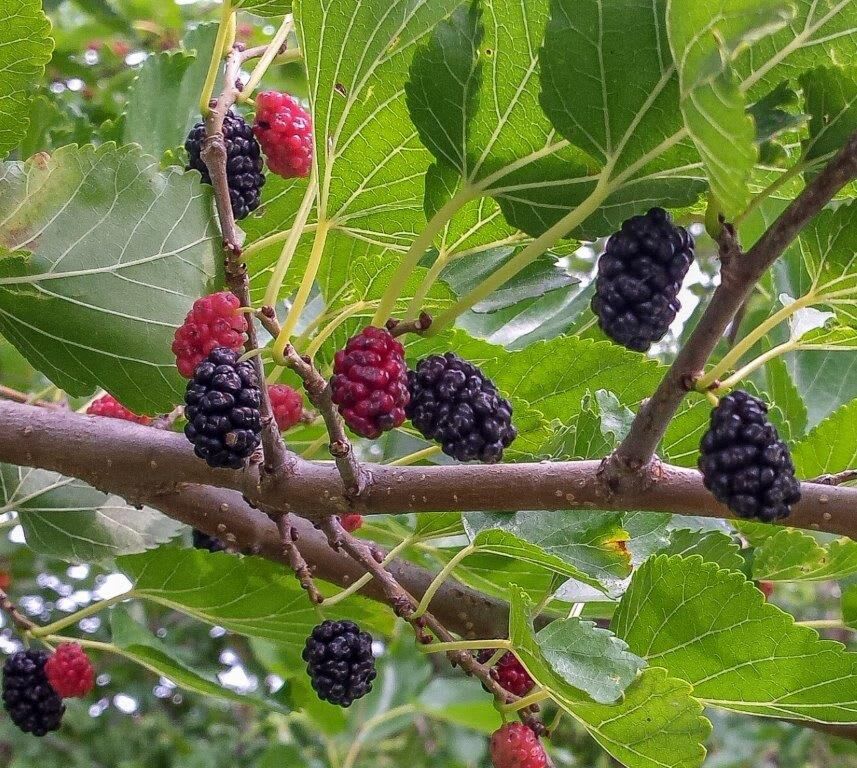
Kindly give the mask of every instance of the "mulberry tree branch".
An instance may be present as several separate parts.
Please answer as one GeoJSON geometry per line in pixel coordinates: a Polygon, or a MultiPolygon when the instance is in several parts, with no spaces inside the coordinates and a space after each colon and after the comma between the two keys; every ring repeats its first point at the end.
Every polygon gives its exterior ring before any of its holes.
{"type": "MultiPolygon", "coordinates": [[[[734,243],[721,268],[721,282],[692,334],[680,351],[653,396],[642,405],[627,436],[607,462],[607,478],[617,488],[629,482],[640,483],[642,469],[649,464],[672,418],[695,380],[701,375],[710,356],[757,282],[807,225],[845,185],[857,178],[857,133],[853,133],[843,148],[805,188],[750,250],[741,255],[734,243]]],[[[726,224],[723,231],[730,232],[726,224]]]]}

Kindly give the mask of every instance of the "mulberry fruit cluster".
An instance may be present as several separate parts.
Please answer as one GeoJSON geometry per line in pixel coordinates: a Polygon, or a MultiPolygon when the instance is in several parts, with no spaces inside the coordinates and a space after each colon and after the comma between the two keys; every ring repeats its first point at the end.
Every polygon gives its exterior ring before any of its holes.
{"type": "Polygon", "coordinates": [[[371,636],[351,621],[336,621],[326,620],[315,628],[307,639],[302,657],[307,663],[307,670],[313,687],[320,699],[348,708],[353,702],[369,693],[376,675],[371,636]]]}
{"type": "Polygon", "coordinates": [[[635,216],[625,221],[620,230],[609,238],[605,251],[599,259],[596,289],[591,305],[601,328],[610,338],[629,349],[642,352],[664,337],[681,306],[678,297],[682,282],[694,258],[694,240],[683,227],[673,225],[669,215],[663,208],[653,208],[644,215],[635,216]]]}
{"type": "Polygon", "coordinates": [[[50,684],[45,672],[45,666],[49,656],[46,651],[34,650],[23,650],[15,653],[6,660],[3,667],[2,696],[5,707],[15,725],[23,731],[40,737],[59,728],[65,709],[61,697],[50,684]]]}
{"type": "Polygon", "coordinates": [[[196,455],[206,461],[210,466],[238,469],[244,465],[246,458],[259,446],[261,429],[260,404],[261,392],[258,378],[252,362],[238,362],[238,354],[230,349],[218,346],[196,368],[193,378],[188,382],[185,395],[186,436],[193,445],[196,455]]]}
{"type": "Polygon", "coordinates": [[[299,423],[303,416],[303,400],[301,394],[287,385],[274,385],[267,388],[275,421],[280,431],[286,431],[299,423]]]}
{"type": "Polygon", "coordinates": [[[304,110],[297,99],[286,93],[268,91],[258,94],[256,102],[256,112],[253,130],[264,152],[269,169],[274,173],[286,178],[303,177],[309,174],[312,163],[313,141],[312,123],[310,115],[304,110]]]}
{"type": "MultiPolygon", "coordinates": [[[[517,696],[522,697],[529,693],[535,685],[534,681],[514,654],[507,651],[491,669],[491,677],[499,683],[504,689],[517,696]]],[[[485,664],[495,652],[491,650],[483,650],[478,653],[478,662],[485,664]]]]}
{"type": "Polygon", "coordinates": [[[772,522],[789,516],[792,507],[800,498],[800,483],[795,477],[794,467],[788,447],[779,437],[776,429],[768,420],[766,403],[739,389],[722,398],[711,414],[710,427],[701,441],[699,465],[706,488],[735,514],[743,518],[753,518],[766,522],[772,522]]]}
{"type": "Polygon", "coordinates": [[[538,738],[531,728],[519,722],[513,722],[504,725],[492,734],[489,745],[489,750],[494,768],[544,768],[547,764],[547,756],[543,747],[538,738]]]}
{"type": "Polygon", "coordinates": [[[338,351],[335,356],[333,376],[331,380],[332,399],[349,428],[358,435],[370,439],[376,439],[384,432],[399,426],[405,421],[405,409],[409,401],[407,368],[404,359],[404,348],[386,329],[368,326],[348,341],[344,350],[338,351]]]}
{"type": "Polygon", "coordinates": [[[223,291],[197,299],[182,324],[175,332],[172,350],[176,357],[177,368],[183,377],[191,379],[197,366],[215,347],[224,347],[239,353],[246,341],[247,322],[244,314],[239,312],[240,302],[232,292],[223,291]]]}
{"type": "Polygon", "coordinates": [[[137,415],[125,407],[115,399],[112,395],[104,394],[90,403],[86,410],[86,414],[97,416],[120,419],[147,426],[151,424],[152,420],[150,417],[137,415]]]}
{"type": "Polygon", "coordinates": [[[502,457],[504,449],[510,445],[518,433],[511,422],[512,414],[511,404],[501,396],[494,384],[475,366],[449,351],[442,356],[436,355],[421,360],[414,371],[408,372],[408,387],[410,399],[406,412],[413,425],[425,438],[436,441],[442,446],[443,452],[461,461],[477,460],[488,463],[497,463],[502,457]]]}
{"type": "MultiPolygon", "coordinates": [[[[227,177],[232,211],[236,220],[244,219],[259,206],[261,198],[261,190],[265,182],[260,145],[253,134],[253,128],[239,115],[231,111],[225,115],[222,132],[224,137],[227,156],[227,177]]],[[[197,170],[202,176],[203,183],[211,184],[211,178],[207,167],[201,156],[206,133],[205,122],[198,122],[191,130],[184,145],[189,157],[188,169],[197,170]]]]}

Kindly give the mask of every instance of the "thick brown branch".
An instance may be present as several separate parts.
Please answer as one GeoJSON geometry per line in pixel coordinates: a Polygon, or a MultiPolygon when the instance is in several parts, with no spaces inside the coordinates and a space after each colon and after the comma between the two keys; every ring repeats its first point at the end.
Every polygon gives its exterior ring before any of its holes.
{"type": "Polygon", "coordinates": [[[800,232],[830,201],[841,188],[857,177],[857,133],[854,133],[845,146],[786,209],[778,219],[746,254],[727,259],[721,270],[721,283],[691,336],[681,350],[653,396],[641,407],[626,438],[616,451],[610,463],[609,473],[615,481],[632,480],[650,461],[671,420],[688,390],[688,385],[700,375],[720,339],[757,282],[771,265],[779,258],[800,232]]]}
{"type": "MultiPolygon", "coordinates": [[[[732,515],[704,488],[698,471],[659,464],[658,481],[643,489],[632,488],[611,493],[598,478],[599,461],[518,464],[397,467],[371,464],[371,480],[356,501],[345,494],[337,469],[332,463],[308,462],[292,455],[290,473],[282,483],[264,486],[261,502],[266,511],[292,512],[315,521],[357,509],[363,514],[458,511],[577,510],[651,511],[722,518],[732,515]]],[[[244,473],[211,469],[195,457],[184,436],[113,419],[97,419],[68,412],[47,410],[0,400],[0,461],[52,470],[82,479],[103,490],[119,494],[131,502],[145,503],[154,491],[171,491],[191,482],[243,491],[244,473]]],[[[857,488],[803,483],[801,501],[794,508],[789,525],[857,537],[857,488]]]]}

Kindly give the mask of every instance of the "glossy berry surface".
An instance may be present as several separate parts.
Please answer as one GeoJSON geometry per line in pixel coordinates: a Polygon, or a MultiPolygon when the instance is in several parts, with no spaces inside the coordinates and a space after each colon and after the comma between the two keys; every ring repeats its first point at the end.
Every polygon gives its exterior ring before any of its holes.
{"type": "Polygon", "coordinates": [[[281,431],[286,431],[299,423],[303,416],[303,399],[300,393],[288,385],[273,385],[268,388],[268,392],[277,427],[281,431]]]}
{"type": "Polygon", "coordinates": [[[150,425],[152,421],[151,417],[137,415],[125,407],[115,399],[112,395],[104,394],[90,403],[85,412],[89,415],[113,418],[128,421],[142,425],[150,425]]]}
{"type": "MultiPolygon", "coordinates": [[[[510,652],[506,652],[491,669],[491,675],[504,689],[517,696],[522,697],[531,691],[535,683],[526,670],[514,654],[510,652]]],[[[486,663],[495,653],[491,650],[483,650],[478,655],[478,660],[482,663],[486,663]]]]}
{"type": "Polygon", "coordinates": [[[375,440],[384,432],[401,425],[405,419],[405,408],[409,401],[407,373],[402,345],[384,329],[368,326],[348,341],[345,348],[336,353],[334,363],[334,374],[331,380],[332,398],[349,428],[358,435],[375,440]]]}
{"type": "Polygon", "coordinates": [[[63,698],[78,698],[86,696],[93,689],[95,676],[92,664],[85,652],[78,643],[63,643],[58,646],[55,651],[47,660],[44,668],[47,679],[53,689],[63,698]]]}
{"type": "Polygon", "coordinates": [[[538,738],[530,728],[520,722],[513,722],[504,725],[492,734],[489,746],[490,754],[494,768],[544,768],[547,764],[547,756],[538,738]]]}
{"type": "Polygon", "coordinates": [[[313,140],[312,121],[310,116],[303,108],[298,100],[289,94],[271,91],[267,91],[258,94],[256,101],[256,112],[253,130],[264,152],[270,171],[285,178],[302,177],[309,175],[312,164],[313,140]]]}
{"type": "MultiPolygon", "coordinates": [[[[239,115],[231,111],[226,114],[222,129],[227,155],[227,178],[233,215],[237,221],[243,219],[260,206],[261,190],[265,182],[261,149],[250,125],[239,115]]],[[[211,185],[211,178],[207,167],[201,155],[206,135],[205,122],[198,122],[191,130],[186,140],[185,145],[189,159],[188,169],[196,170],[201,174],[203,183],[211,185]]]]}
{"type": "Polygon", "coordinates": [[[351,621],[336,621],[326,620],[315,628],[307,639],[302,657],[307,663],[307,670],[313,687],[320,699],[348,708],[353,702],[369,693],[376,675],[371,636],[351,621]]]}
{"type": "Polygon", "coordinates": [[[182,324],[175,332],[172,348],[180,374],[186,378],[191,378],[197,365],[216,347],[224,347],[240,353],[246,340],[247,321],[244,314],[239,311],[240,303],[237,297],[229,291],[223,291],[197,299],[182,324]]]}
{"type": "Polygon", "coordinates": [[[512,424],[512,406],[499,392],[491,380],[486,377],[479,368],[450,352],[443,355],[435,355],[421,360],[415,369],[407,374],[410,399],[406,412],[413,425],[425,438],[438,442],[445,453],[461,461],[477,460],[488,463],[500,462],[504,451],[517,436],[517,430],[512,424]]]}
{"type": "Polygon", "coordinates": [[[194,447],[195,454],[206,461],[210,466],[237,469],[243,467],[246,459],[259,445],[261,429],[260,404],[261,392],[255,368],[250,361],[238,362],[239,355],[230,349],[217,347],[197,367],[193,377],[188,383],[185,395],[185,415],[188,422],[185,428],[185,434],[194,447]]]}
{"type": "Polygon", "coordinates": [[[635,216],[625,221],[620,230],[609,238],[605,251],[599,259],[595,295],[590,304],[604,333],[621,345],[635,351],[647,351],[653,343],[662,340],[681,307],[678,296],[683,281],[694,258],[694,240],[683,227],[675,226],[663,208],[653,208],[644,215],[635,216]]]}
{"type": "Polygon", "coordinates": [[[44,669],[49,654],[45,651],[37,650],[23,650],[15,653],[6,660],[3,667],[2,696],[5,708],[14,724],[23,731],[40,737],[58,729],[65,709],[60,696],[49,684],[44,669]]]}
{"type": "Polygon", "coordinates": [[[794,465],[788,447],[779,437],[776,428],[768,421],[767,404],[740,389],[722,398],[711,414],[709,429],[701,440],[699,464],[705,487],[734,513],[743,518],[754,518],[764,522],[772,522],[788,517],[793,504],[800,500],[800,483],[795,477],[794,465]]]}

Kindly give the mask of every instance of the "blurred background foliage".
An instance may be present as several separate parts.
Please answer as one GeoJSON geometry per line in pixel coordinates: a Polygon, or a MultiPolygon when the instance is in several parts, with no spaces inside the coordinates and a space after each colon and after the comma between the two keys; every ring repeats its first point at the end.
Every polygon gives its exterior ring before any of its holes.
{"type": "MultiPolygon", "coordinates": [[[[316,700],[309,689],[300,662],[267,643],[241,638],[161,607],[135,602],[127,607],[133,618],[162,640],[171,653],[236,691],[274,694],[295,709],[289,714],[216,700],[179,690],[170,682],[122,658],[99,654],[97,691],[86,701],[70,701],[62,730],[41,740],[26,737],[0,716],[0,766],[52,768],[215,768],[238,765],[262,768],[385,768],[389,766],[469,768],[489,766],[486,735],[497,724],[497,716],[477,682],[466,679],[437,659],[428,659],[416,652],[410,632],[401,629],[379,651],[381,668],[377,690],[345,712],[316,700]]],[[[56,48],[43,85],[33,105],[28,134],[11,157],[20,159],[70,143],[123,139],[132,85],[151,56],[170,51],[196,52],[206,63],[219,4],[202,0],[45,0],[44,5],[53,23],[56,48]]],[[[66,563],[29,552],[14,518],[0,523],[0,584],[13,593],[24,611],[38,622],[49,623],[128,587],[123,576],[108,569],[66,563]]],[[[857,746],[798,726],[710,711],[715,727],[706,764],[712,768],[846,768],[857,766],[857,746]]],[[[772,600],[800,618],[819,618],[838,613],[840,596],[836,584],[778,584],[772,600]]],[[[558,767],[605,768],[614,764],[584,730],[566,718],[559,723],[551,756],[558,767]]],[[[0,385],[36,394],[50,385],[7,342],[0,340],[0,385]]],[[[265,43],[276,31],[272,20],[240,13],[237,39],[250,45],[265,43]]],[[[305,89],[299,65],[273,67],[264,86],[303,94],[305,89]]],[[[702,258],[693,289],[701,296],[712,285],[714,260],[702,258]]],[[[96,615],[81,622],[77,629],[93,639],[109,640],[110,634],[96,615]]],[[[590,247],[568,257],[576,274],[592,271],[595,250],[590,247]]],[[[153,93],[144,107],[152,112],[176,109],[170,94],[153,93]]],[[[0,650],[8,652],[17,646],[7,621],[3,619],[0,650]]],[[[491,316],[470,316],[470,331],[489,337],[494,329],[478,326],[491,316]]],[[[834,630],[827,635],[847,643],[854,637],[834,630]]],[[[384,523],[368,533],[384,540],[384,523]]],[[[665,354],[675,347],[674,339],[663,345],[665,354]]],[[[694,322],[692,302],[684,319],[694,322]]]]}

